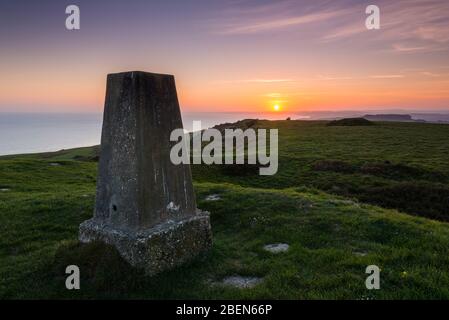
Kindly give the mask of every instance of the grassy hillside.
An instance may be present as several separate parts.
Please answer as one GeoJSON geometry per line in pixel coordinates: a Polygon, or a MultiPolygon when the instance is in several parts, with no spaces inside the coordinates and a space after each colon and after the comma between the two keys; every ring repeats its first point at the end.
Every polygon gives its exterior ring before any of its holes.
{"type": "Polygon", "coordinates": [[[400,210],[408,213],[445,221],[449,221],[449,130],[449,125],[414,123],[376,123],[371,126],[326,126],[327,122],[311,121],[243,121],[241,125],[248,123],[254,128],[279,128],[279,172],[274,176],[260,176],[256,174],[249,176],[232,175],[224,166],[193,166],[194,177],[199,181],[227,182],[244,186],[276,188],[298,187],[305,186],[322,190],[334,194],[357,199],[363,202],[400,210]]]}
{"type": "Polygon", "coordinates": [[[215,243],[211,251],[188,265],[152,278],[144,277],[140,272],[129,267],[112,248],[97,244],[81,247],[77,242],[78,224],[92,216],[96,178],[96,149],[83,148],[44,154],[1,157],[0,165],[0,298],[280,298],[295,299],[318,298],[370,299],[397,298],[449,298],[449,223],[410,215],[430,216],[445,221],[448,215],[449,140],[449,126],[411,123],[380,123],[364,127],[325,126],[325,122],[277,121],[258,121],[252,126],[280,128],[280,166],[277,176],[265,177],[215,167],[193,166],[193,172],[199,208],[210,211],[215,243]],[[252,289],[238,289],[221,284],[222,279],[234,275],[259,277],[263,280],[252,289]],[[80,265],[82,279],[80,291],[66,291],[64,268],[70,264],[80,265]],[[365,267],[376,263],[381,269],[381,290],[370,291],[365,288],[365,267]],[[289,252],[274,254],[263,250],[264,245],[279,242],[290,244],[289,252]],[[219,193],[221,200],[207,201],[206,196],[219,193]],[[387,207],[398,208],[401,212],[387,207]]]}

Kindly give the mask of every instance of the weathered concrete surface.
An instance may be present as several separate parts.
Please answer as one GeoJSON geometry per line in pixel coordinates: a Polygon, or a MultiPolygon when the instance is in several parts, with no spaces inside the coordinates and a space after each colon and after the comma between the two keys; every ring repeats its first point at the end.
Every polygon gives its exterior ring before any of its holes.
{"type": "Polygon", "coordinates": [[[108,75],[100,154],[95,211],[93,218],[80,225],[80,240],[86,242],[99,239],[114,245],[131,264],[144,267],[151,273],[155,270],[162,270],[182,262],[186,253],[191,256],[208,249],[211,244],[209,217],[197,210],[189,165],[174,165],[170,160],[170,149],[177,142],[170,142],[170,135],[173,129],[183,128],[175,84],[173,76],[135,71],[108,75]],[[178,241],[176,246],[173,241],[178,241]]]}
{"type": "Polygon", "coordinates": [[[190,165],[172,165],[169,155],[174,142],[170,142],[170,133],[175,129],[183,127],[173,76],[138,72],[128,72],[108,75],[99,166],[95,217],[105,220],[109,224],[117,228],[134,230],[151,227],[168,219],[181,218],[194,215],[196,207],[191,178],[190,165]]]}
{"type": "Polygon", "coordinates": [[[153,275],[165,270],[178,266],[187,261],[192,259],[198,254],[207,251],[210,247],[212,241],[212,237],[209,220],[209,216],[206,212],[202,212],[194,216],[178,221],[171,220],[148,229],[137,232],[127,232],[113,228],[93,219],[87,220],[80,225],[80,242],[101,241],[115,246],[120,254],[133,266],[144,269],[146,274],[153,275]]]}

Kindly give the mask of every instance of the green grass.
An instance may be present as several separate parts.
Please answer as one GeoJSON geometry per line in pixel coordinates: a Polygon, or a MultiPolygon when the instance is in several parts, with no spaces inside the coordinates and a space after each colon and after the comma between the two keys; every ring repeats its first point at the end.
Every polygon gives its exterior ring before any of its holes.
{"type": "Polygon", "coordinates": [[[279,172],[273,176],[264,176],[240,177],[227,174],[222,166],[193,166],[194,177],[199,181],[225,182],[247,186],[265,188],[284,188],[305,186],[322,190],[326,192],[417,215],[445,221],[449,221],[449,134],[449,126],[436,124],[376,122],[374,126],[326,126],[327,122],[313,121],[260,121],[252,128],[279,128],[279,172]],[[323,161],[338,161],[346,166],[355,168],[352,173],[335,167],[330,170],[316,170],[316,164],[323,161]]]}
{"type": "MultiPolygon", "coordinates": [[[[0,158],[0,190],[0,194],[0,298],[151,298],[158,299],[201,298],[347,299],[449,299],[449,223],[410,215],[425,215],[429,212],[398,211],[371,205],[374,196],[364,200],[365,193],[355,191],[392,188],[406,184],[446,188],[448,184],[449,126],[406,123],[380,123],[365,127],[326,127],[325,122],[302,122],[298,121],[268,122],[259,121],[256,126],[280,128],[280,165],[278,174],[272,177],[228,175],[221,167],[194,166],[193,170],[198,206],[211,212],[214,243],[211,251],[186,265],[153,277],[146,277],[126,264],[114,249],[100,244],[81,246],[77,243],[78,225],[92,216],[96,181],[95,151],[91,148],[68,150],[52,154],[10,156],[0,158]],[[263,282],[251,289],[239,289],[222,286],[218,283],[225,277],[233,275],[262,276],[263,282]],[[66,291],[64,268],[71,263],[81,267],[81,291],[66,291]],[[372,263],[381,267],[381,290],[365,289],[365,267],[372,263]],[[291,244],[288,252],[275,255],[263,250],[265,244],[283,242],[291,244]],[[351,169],[341,172],[338,165],[331,165],[329,170],[316,170],[316,161],[341,161],[351,169]],[[219,193],[222,199],[218,201],[204,201],[206,195],[219,193]],[[387,159],[393,166],[371,168],[367,164],[384,163],[387,159]]],[[[438,218],[443,221],[448,212],[443,210],[438,218]]],[[[397,201],[383,207],[402,205],[397,201]]]]}

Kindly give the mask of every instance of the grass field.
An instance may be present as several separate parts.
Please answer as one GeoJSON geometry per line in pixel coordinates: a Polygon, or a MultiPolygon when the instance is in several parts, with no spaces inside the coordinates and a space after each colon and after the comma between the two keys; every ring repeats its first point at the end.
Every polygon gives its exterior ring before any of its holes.
{"type": "Polygon", "coordinates": [[[349,127],[327,126],[325,122],[289,121],[258,121],[252,126],[263,128],[279,128],[279,172],[274,176],[261,176],[226,170],[221,166],[192,166],[198,207],[210,211],[215,244],[210,252],[187,265],[151,278],[129,267],[112,248],[97,244],[82,247],[77,243],[78,225],[92,216],[95,192],[97,148],[83,148],[43,154],[0,157],[0,298],[186,298],[365,299],[449,299],[449,143],[449,126],[418,123],[377,123],[372,126],[349,127]],[[221,279],[234,275],[261,277],[262,282],[251,289],[239,289],[221,285],[221,279]],[[65,266],[76,263],[81,269],[81,291],[65,290],[65,266]],[[365,289],[365,267],[372,263],[381,267],[381,290],[365,289]],[[291,246],[287,253],[272,254],[262,249],[265,244],[286,242],[291,246]],[[220,194],[221,201],[205,201],[209,194],[220,194]]]}

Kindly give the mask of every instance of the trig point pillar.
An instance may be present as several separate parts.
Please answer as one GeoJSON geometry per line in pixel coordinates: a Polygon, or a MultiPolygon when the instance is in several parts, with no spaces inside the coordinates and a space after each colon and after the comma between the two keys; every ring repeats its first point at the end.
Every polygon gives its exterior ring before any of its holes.
{"type": "Polygon", "coordinates": [[[87,242],[98,240],[115,246],[121,254],[131,265],[145,269],[146,273],[151,275],[178,265],[210,248],[212,240],[209,218],[208,214],[197,209],[189,164],[173,165],[170,159],[170,149],[175,142],[170,142],[170,135],[173,129],[183,128],[177,96],[174,77],[170,75],[157,74],[142,72],[126,72],[108,75],[101,144],[94,217],[80,224],[80,242],[87,242]]]}

